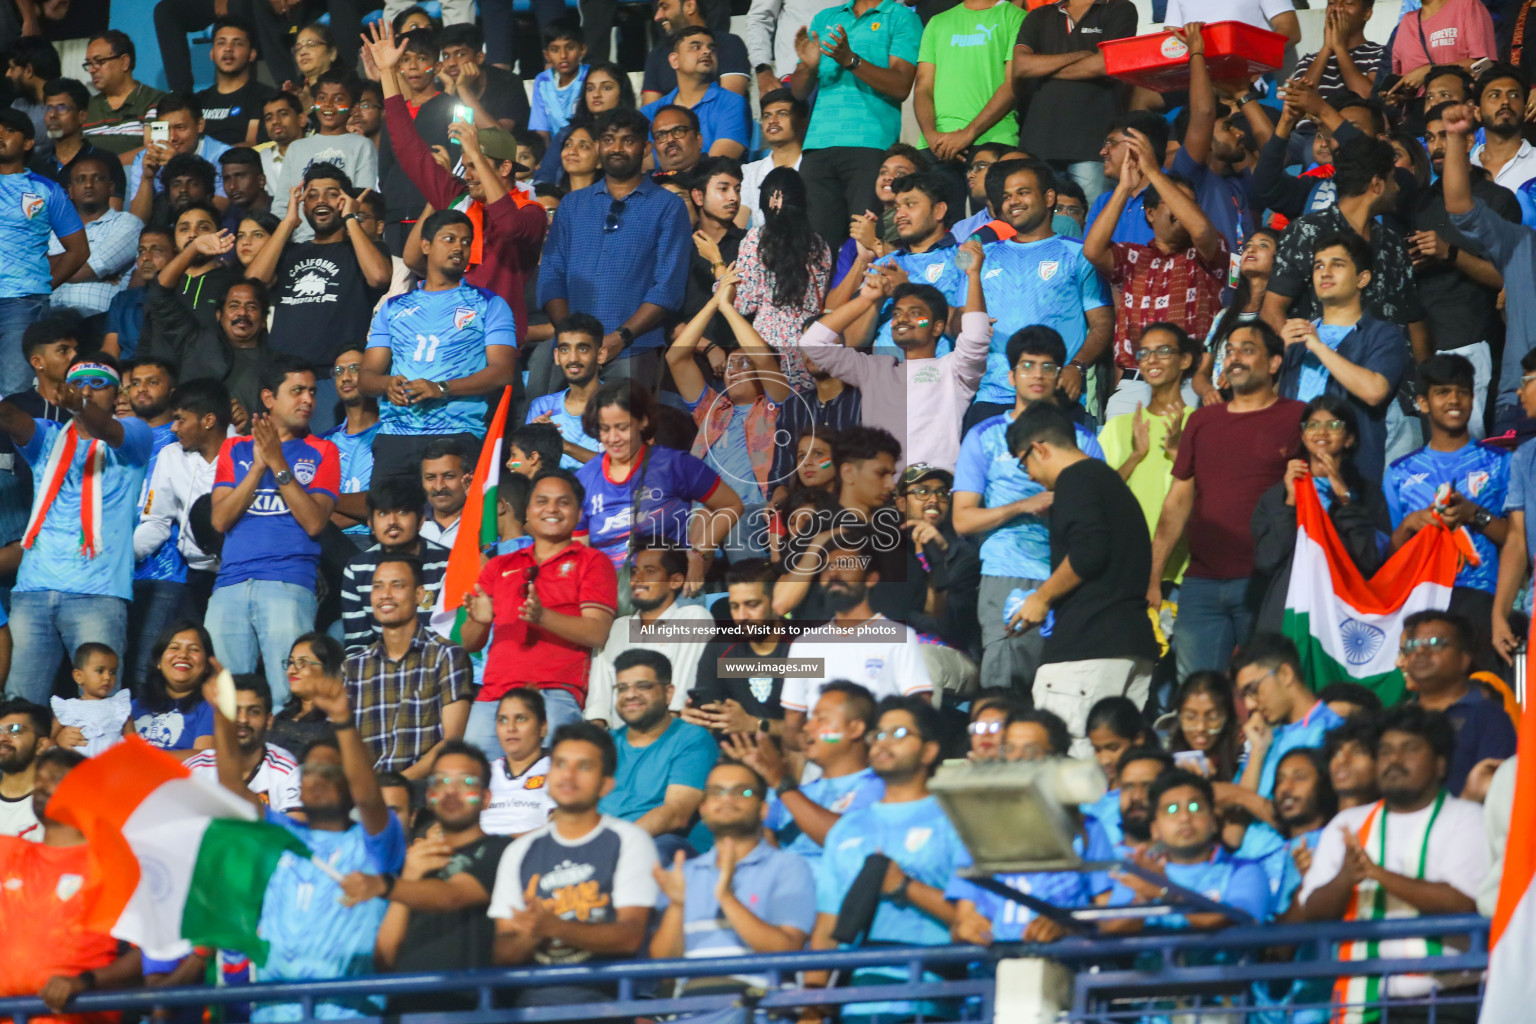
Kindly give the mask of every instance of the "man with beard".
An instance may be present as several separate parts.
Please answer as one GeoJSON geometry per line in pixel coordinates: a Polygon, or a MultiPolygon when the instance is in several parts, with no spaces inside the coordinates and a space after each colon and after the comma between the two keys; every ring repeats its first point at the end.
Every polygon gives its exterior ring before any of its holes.
{"type": "MultiPolygon", "coordinates": [[[[1455,746],[1455,730],[1445,716],[1411,704],[1391,708],[1383,717],[1375,747],[1381,800],[1344,810],[1323,831],[1298,894],[1304,921],[1354,921],[1474,913],[1476,895],[1489,865],[1481,805],[1450,796],[1442,785],[1455,746]]],[[[1471,996],[1472,1000],[1445,1017],[1457,1021],[1475,1021],[1478,976],[1421,974],[1393,976],[1381,988],[1384,999],[1420,999],[1432,993],[1471,996]]],[[[1433,956],[1422,938],[1371,943],[1367,954],[1364,943],[1345,944],[1337,954],[1340,960],[1433,956]]],[[[1360,1006],[1369,979],[1361,976],[1341,980],[1341,1001],[1360,1006]]]]}
{"type": "Polygon", "coordinates": [[[1117,856],[1123,857],[1145,852],[1152,842],[1150,831],[1152,818],[1152,809],[1149,796],[1152,783],[1163,773],[1175,769],[1175,763],[1167,752],[1155,747],[1138,747],[1125,751],[1118,763],[1119,792],[1112,809],[1096,815],[1113,843],[1117,856]]]}
{"type": "Polygon", "coordinates": [[[672,664],[666,655],[650,650],[629,650],[615,660],[614,708],[623,724],[613,732],[618,758],[614,787],[598,807],[604,814],[631,821],[655,838],[659,858],[669,864],[675,852],[709,849],[710,832],[696,819],[706,779],[720,752],[708,729],[674,718],[668,708],[674,701],[672,664]]]}
{"type": "Polygon", "coordinates": [[[601,323],[588,314],[578,312],[571,314],[556,325],[552,354],[554,366],[562,373],[567,388],[552,394],[534,398],[527,409],[526,423],[550,423],[559,429],[564,444],[558,467],[574,472],[601,452],[600,442],[586,434],[582,424],[582,417],[589,401],[604,384],[599,375],[603,329],[601,323]]]}
{"type": "Polygon", "coordinates": [[[375,474],[381,477],[414,475],[425,447],[433,440],[450,437],[476,449],[485,434],[489,403],[518,379],[516,329],[508,302],[486,289],[468,284],[463,278],[472,258],[477,233],[469,216],[455,209],[434,212],[422,223],[419,249],[426,261],[426,275],[420,286],[388,300],[373,319],[358,385],[364,394],[382,398],[379,433],[374,440],[375,474]]]}
{"type": "Polygon", "coordinates": [[[1330,784],[1335,792],[1340,811],[1375,802],[1380,798],[1377,778],[1375,749],[1378,727],[1375,717],[1361,714],[1346,719],[1343,725],[1329,733],[1323,748],[1328,760],[1330,784]]]}
{"type": "Polygon", "coordinates": [[[744,94],[725,89],[717,80],[718,60],[715,33],[702,25],[684,26],[670,38],[668,63],[676,73],[676,87],[640,108],[643,115],[654,119],[657,111],[668,106],[675,106],[691,111],[696,121],[702,150],[710,156],[738,159],[745,153],[751,139],[750,114],[744,94]]]}
{"type": "MultiPolygon", "coordinates": [[[[1485,403],[1493,369],[1490,339],[1502,336],[1503,327],[1497,307],[1504,276],[1481,244],[1474,245],[1452,226],[1445,199],[1444,176],[1447,136],[1443,115],[1449,104],[1439,104],[1425,114],[1425,140],[1435,181],[1417,194],[1407,240],[1414,267],[1414,281],[1420,295],[1436,352],[1465,356],[1474,366],[1473,406],[1469,424],[1471,437],[1478,441],[1486,435],[1485,403]]],[[[1475,159],[1470,179],[1472,197],[1511,225],[1521,222],[1521,208],[1513,193],[1524,179],[1506,187],[1491,180],[1475,159]]],[[[1531,164],[1536,164],[1536,151],[1519,138],[1523,100],[1509,126],[1531,164]]],[[[1490,143],[1500,144],[1490,129],[1490,143]]],[[[1497,104],[1501,109],[1510,103],[1506,98],[1497,104]]],[[[1494,83],[1487,94],[1491,97],[1499,83],[1494,83]]],[[[1495,124],[1507,119],[1498,113],[1495,124]]],[[[1536,176],[1536,165],[1526,174],[1536,176]]]]}
{"type": "MultiPolygon", "coordinates": [[[[334,726],[336,739],[316,741],[306,753],[300,778],[301,821],[268,807],[246,787],[235,758],[218,758],[219,783],[254,804],[266,822],[287,829],[335,872],[396,876],[401,871],[407,839],[400,820],[385,806],[372,766],[372,758],[359,735],[343,680],[321,675],[302,693],[334,726]]],[[[282,857],[268,882],[259,922],[260,934],[271,944],[263,980],[298,981],[351,977],[372,972],[375,940],[388,907],[382,900],[370,900],[351,907],[344,900],[346,890],[309,859],[282,857]]],[[[367,1016],[381,1012],[384,1000],[374,997],[318,999],[315,1012],[331,1017],[367,1016]]],[[[269,1003],[256,1008],[251,1020],[261,1022],[295,1019],[302,1012],[297,1005],[269,1003]]],[[[215,712],[215,729],[225,732],[216,749],[235,750],[234,725],[215,712]]],[[[216,706],[216,683],[211,678],[204,686],[204,696],[216,706]]]]}
{"type": "MultiPolygon", "coordinates": [[[[36,763],[36,789],[29,799],[41,833],[36,842],[0,835],[0,876],[7,880],[0,892],[0,915],[13,925],[0,932],[0,997],[40,996],[51,1011],[60,1014],[77,994],[87,991],[139,985],[143,969],[138,948],[132,947],[119,956],[119,943],[109,935],[85,926],[96,889],[80,881],[92,877],[94,860],[80,830],[46,816],[52,794],[70,771],[87,760],[75,751],[55,747],[40,754],[36,763]]],[[[95,1014],[61,1020],[91,1019],[95,1014]]]]}
{"type": "Polygon", "coordinates": [[[822,669],[820,676],[787,678],[780,698],[785,711],[784,742],[790,750],[804,751],[806,715],[817,703],[824,688],[834,680],[848,680],[864,685],[877,700],[901,696],[929,695],[934,687],[914,629],[877,613],[870,606],[871,589],[879,580],[879,574],[866,566],[870,556],[859,548],[830,544],[818,558],[814,550],[807,553],[808,559],[822,562],[818,586],[834,618],[825,626],[803,632],[790,646],[790,659],[819,659],[822,669]]]}
{"type": "Polygon", "coordinates": [[[427,603],[421,563],[409,554],[385,554],[374,569],[369,595],[372,622],[380,637],[364,649],[350,655],[344,665],[344,675],[360,736],[373,759],[375,772],[398,772],[408,780],[425,777],[443,742],[462,739],[473,694],[473,673],[463,649],[432,634],[420,621],[420,609],[427,603]]]}
{"type": "Polygon", "coordinates": [[[1522,130],[1529,88],[1525,75],[1518,69],[1507,64],[1496,63],[1480,74],[1470,98],[1477,106],[1478,118],[1485,133],[1485,142],[1471,151],[1470,162],[1486,171],[1493,183],[1513,192],[1536,176],[1536,148],[1524,139],[1522,130]]]}
{"type": "MultiPolygon", "coordinates": [[[[277,91],[257,79],[256,66],[259,57],[253,27],[238,19],[226,16],[217,19],[212,27],[212,40],[209,55],[215,73],[214,84],[193,94],[204,115],[206,136],[229,146],[238,147],[255,145],[260,135],[262,106],[277,91]]],[[[177,91],[191,92],[190,68],[178,74],[168,72],[168,79],[177,91]]],[[[180,50],[185,54],[185,43],[180,50]]]]}
{"type": "Polygon", "coordinates": [[[1288,464],[1301,451],[1298,425],[1305,407],[1299,402],[1278,397],[1277,384],[1285,344],[1266,322],[1259,320],[1235,328],[1227,337],[1224,373],[1233,392],[1232,401],[1200,408],[1187,418],[1173,469],[1173,482],[1163,503],[1154,534],[1147,602],[1154,609],[1161,607],[1163,570],[1182,537],[1187,543],[1189,561],[1180,592],[1179,613],[1180,625],[1175,647],[1180,679],[1200,669],[1222,669],[1233,648],[1247,642],[1257,610],[1246,596],[1254,570],[1251,525],[1254,510],[1265,491],[1281,480],[1288,464]]]}
{"type": "Polygon", "coordinates": [[[90,101],[90,93],[83,84],[71,78],[54,78],[43,85],[43,113],[45,132],[52,145],[51,151],[45,156],[34,155],[29,166],[32,170],[49,178],[61,185],[68,185],[67,171],[73,160],[86,155],[105,156],[115,196],[122,196],[126,191],[126,174],[116,154],[97,146],[86,140],[81,130],[85,110],[90,101]]]}
{"type": "Polygon", "coordinates": [[[770,562],[761,559],[740,561],[731,565],[726,574],[726,600],[731,622],[723,628],[721,638],[710,643],[699,660],[696,684],[691,698],[681,711],[683,719],[710,729],[725,743],[734,735],[750,739],[757,734],[782,736],[784,712],[780,700],[784,676],[766,673],[744,678],[724,672],[728,659],[781,660],[789,657],[789,624],[772,609],[772,591],[778,572],[770,562]]]}
{"type": "Polygon", "coordinates": [[[228,149],[219,158],[220,172],[225,195],[229,201],[229,214],[225,226],[238,230],[240,219],[256,214],[269,212],[272,199],[267,190],[267,182],[259,154],[252,148],[242,146],[228,149]]]}
{"type": "Polygon", "coordinates": [[[690,171],[706,156],[698,116],[689,109],[674,104],[652,110],[651,135],[654,144],[655,180],[685,185],[690,171]]]}
{"type": "MultiPolygon", "coordinates": [[[[713,768],[706,779],[699,817],[714,839],[713,851],[690,859],[679,849],[666,870],[658,863],[652,871],[667,904],[648,948],[652,959],[800,952],[815,923],[815,882],[810,866],[795,853],[772,846],[765,840],[763,822],[767,796],[765,782],[755,770],[741,763],[722,763],[713,768]]],[[[729,983],[702,981],[686,985],[688,995],[707,991],[738,991],[767,983],[762,976],[734,976],[729,983]]]]}
{"type": "MultiPolygon", "coordinates": [[[[752,66],[743,40],[726,30],[724,25],[711,24],[703,5],[693,0],[662,0],[655,5],[653,21],[661,31],[660,38],[669,40],[686,29],[697,26],[710,29],[716,46],[716,66],[711,75],[724,89],[742,96],[747,96],[752,66]]],[[[653,103],[678,87],[677,69],[671,64],[672,46],[662,45],[652,47],[646,58],[640,97],[641,104],[653,103]]],[[[765,78],[770,90],[781,88],[779,80],[770,75],[765,78]]]]}
{"type": "MultiPolygon", "coordinates": [[[[594,315],[605,329],[599,361],[606,380],[631,379],[648,388],[660,377],[663,320],[682,306],[692,243],[686,204],[642,174],[651,127],[637,111],[612,110],[603,113],[594,125],[604,177],[596,186],[567,195],[554,216],[540,266],[538,298],[551,323],[560,324],[574,308],[594,315]]],[[[657,122],[674,117],[672,112],[662,112],[657,122]]]]}
{"type": "Polygon", "coordinates": [[[331,371],[337,351],[367,335],[371,312],[393,279],[389,253],[366,231],[358,217],[351,177],[331,163],[310,164],[292,195],[280,193],[274,199],[286,206],[282,222],[247,268],[246,274],[274,288],[271,338],[275,352],[301,358],[314,369],[318,385],[313,428],[322,433],[334,426],[335,391],[331,371]],[[314,233],[311,240],[289,245],[300,222],[300,212],[314,233]]]}
{"type": "Polygon", "coordinates": [[[214,748],[199,751],[183,763],[196,776],[217,784],[225,774],[238,779],[263,807],[285,814],[302,807],[299,761],[289,750],[267,741],[272,715],[270,688],[260,675],[235,676],[236,714],[233,722],[223,717],[214,701],[214,748]]]}
{"type": "MultiPolygon", "coordinates": [[[[735,264],[746,231],[736,224],[741,202],[742,168],[734,157],[705,157],[691,171],[678,176],[686,190],[690,204],[698,213],[687,293],[680,319],[691,320],[708,303],[728,265],[735,264]]],[[[730,338],[729,326],[721,313],[708,321],[707,332],[711,342],[730,338]]]]}
{"type": "Polygon", "coordinates": [[[368,525],[375,543],[352,559],[343,570],[341,588],[341,617],[346,654],[356,654],[383,637],[371,614],[371,581],[377,566],[391,556],[410,556],[419,560],[422,570],[423,603],[418,610],[422,627],[429,627],[431,612],[447,565],[448,548],[420,537],[421,527],[427,498],[418,481],[396,478],[376,482],[367,491],[368,525]]]}
{"type": "Polygon", "coordinates": [[[1338,813],[1338,799],[1329,780],[1327,756],[1320,747],[1293,748],[1280,759],[1273,798],[1274,812],[1283,841],[1274,850],[1258,858],[1269,879],[1273,900],[1270,913],[1276,916],[1284,915],[1286,920],[1301,920],[1300,907],[1293,902],[1294,895],[1311,864],[1312,855],[1326,826],[1338,813]]]}
{"type": "MultiPolygon", "coordinates": [[[[640,952],[658,893],[652,869],[657,863],[657,850],[647,833],[629,822],[601,813],[598,802],[614,789],[617,760],[614,739],[591,723],[577,722],[560,727],[552,737],[548,786],[555,805],[549,824],[514,840],[500,861],[488,914],[495,922],[494,956],[497,965],[523,964],[562,965],[633,957],[640,952]]],[[[520,1005],[566,1004],[614,998],[613,987],[569,986],[530,988],[519,993],[520,1005]]],[[[698,777],[701,785],[708,767],[698,777]]]]}
{"type": "Polygon", "coordinates": [[[1049,166],[1037,160],[1001,160],[986,170],[986,187],[990,205],[1015,233],[1008,243],[987,250],[989,273],[983,284],[986,309],[995,320],[986,372],[962,427],[966,431],[991,416],[1006,413],[1014,404],[1013,364],[1006,358],[1009,339],[1026,326],[1044,325],[1059,333],[1065,347],[1066,364],[1059,366],[1059,386],[1074,403],[1084,392],[1086,371],[1107,349],[1114,333],[1115,313],[1092,266],[1084,256],[1080,241],[1056,236],[1051,223],[1056,199],[1055,176],[1049,166]]]}
{"type": "MultiPolygon", "coordinates": [[[[864,277],[858,295],[808,327],[800,344],[820,368],[861,390],[864,425],[886,429],[901,442],[904,461],[953,468],[959,456],[961,441],[960,425],[987,367],[992,332],[983,291],[983,246],[968,240],[960,250],[971,258],[965,274],[966,300],[960,316],[960,329],[953,351],[939,357],[937,349],[950,321],[950,307],[941,288],[911,281],[894,265],[864,277]],[[858,324],[879,306],[888,305],[890,315],[883,329],[902,356],[869,353],[857,347],[858,324]]],[[[917,187],[897,195],[897,224],[902,224],[904,198],[927,195],[917,187]]]]}
{"type": "MultiPolygon", "coordinates": [[[[165,626],[179,615],[186,599],[187,567],[174,534],[148,555],[135,554],[133,595],[128,624],[128,646],[124,660],[131,674],[127,678],[136,686],[141,685],[149,665],[149,650],[165,626]]],[[[150,504],[150,485],[161,450],[177,441],[169,402],[177,381],[177,367],[162,359],[146,355],[123,366],[127,381],[126,394],[132,414],[149,426],[152,432],[152,447],[135,523],[141,522],[150,504]]]]}
{"type": "Polygon", "coordinates": [[[361,345],[339,351],[331,371],[343,412],[342,420],[322,437],[335,444],[341,457],[342,489],[332,521],[360,542],[369,530],[366,496],[371,486],[373,471],[373,441],[378,431],[379,412],[377,399],[363,394],[359,385],[365,350],[361,345]]]}
{"type": "MultiPolygon", "coordinates": [[[[121,276],[133,266],[142,224],[133,214],[111,208],[113,181],[110,155],[76,157],[69,167],[67,180],[68,195],[85,229],[90,251],[87,261],[53,291],[53,304],[74,308],[88,316],[105,313],[121,284],[121,276]]],[[[50,248],[55,255],[63,251],[57,242],[50,248]]]]}
{"type": "Polygon", "coordinates": [[[669,709],[680,713],[689,707],[706,645],[713,634],[714,617],[706,607],[694,604],[678,605],[687,577],[687,551],[657,541],[641,540],[633,550],[629,584],[634,613],[614,620],[604,647],[594,656],[589,677],[584,718],[604,724],[615,722],[614,705],[615,666],[626,652],[638,650],[653,651],[667,656],[675,683],[669,709]],[[669,635],[655,632],[661,628],[689,630],[669,635]],[[660,627],[662,621],[687,624],[682,626],[660,627]],[[636,638],[654,634],[654,641],[636,638]]]}
{"type": "Polygon", "coordinates": [[[34,810],[33,796],[36,786],[36,758],[51,746],[52,716],[46,707],[19,699],[0,700],[0,836],[20,837],[32,842],[43,842],[43,832],[39,817],[34,810]]]}
{"type": "MultiPolygon", "coordinates": [[[[356,905],[376,898],[390,901],[375,944],[375,963],[381,970],[407,973],[472,969],[492,966],[495,927],[487,913],[501,860],[513,837],[486,835],[480,824],[481,813],[490,798],[491,766],[482,751],[458,739],[443,742],[427,776],[426,803],[435,823],[408,848],[400,876],[353,873],[343,882],[349,904],[356,905]]],[[[391,997],[386,1010],[389,1014],[475,1008],[476,993],[391,997]]]]}
{"type": "MultiPolygon", "coordinates": [[[[817,918],[810,946],[814,951],[839,948],[832,934],[844,901],[871,854],[882,853],[890,862],[880,888],[879,903],[868,932],[868,943],[915,945],[943,945],[949,943],[955,908],[944,898],[944,889],[965,855],[964,845],[928,787],[928,779],[941,754],[941,717],[926,697],[889,697],[879,704],[877,729],[870,736],[870,766],[886,785],[882,800],[843,815],[827,832],[823,855],[817,867],[817,918]]],[[[899,1002],[844,1006],[844,1015],[874,1012],[902,1017],[936,1012],[931,1005],[899,1002]]],[[[853,971],[851,985],[891,982],[887,968],[853,971]]],[[[828,985],[828,971],[807,972],[806,988],[828,985]]]]}

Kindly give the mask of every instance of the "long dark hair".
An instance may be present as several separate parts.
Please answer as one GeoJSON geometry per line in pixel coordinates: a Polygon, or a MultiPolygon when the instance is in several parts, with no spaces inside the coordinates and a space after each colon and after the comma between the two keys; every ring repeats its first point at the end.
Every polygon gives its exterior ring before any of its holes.
{"type": "Polygon", "coordinates": [[[810,268],[827,248],[826,244],[810,225],[806,188],[799,172],[789,166],[771,170],[765,177],[760,192],[760,203],[765,222],[760,232],[759,257],[765,270],[773,281],[773,301],[775,305],[791,307],[802,304],[811,280],[810,268]],[[770,200],[776,195],[780,198],[777,204],[770,200]]]}
{"type": "Polygon", "coordinates": [[[1212,767],[1216,781],[1232,781],[1235,777],[1238,758],[1241,748],[1241,730],[1237,715],[1233,683],[1222,673],[1215,671],[1200,671],[1191,674],[1183,681],[1173,700],[1175,720],[1169,736],[1168,750],[1174,753],[1194,749],[1183,732],[1181,719],[1177,716],[1186,700],[1197,694],[1206,694],[1226,713],[1226,722],[1211,749],[1212,767]]]}
{"type": "Polygon", "coordinates": [[[1339,469],[1344,480],[1351,490],[1358,492],[1364,481],[1355,463],[1359,442],[1358,416],[1350,405],[1342,398],[1325,394],[1313,399],[1305,406],[1300,419],[1300,427],[1304,432],[1304,427],[1315,411],[1324,411],[1343,422],[1349,439],[1355,443],[1345,447],[1339,456],[1339,469]]]}
{"type": "MultiPolygon", "coordinates": [[[[614,63],[605,61],[590,64],[587,72],[588,78],[595,72],[603,72],[616,81],[620,95],[619,105],[616,109],[637,109],[636,97],[630,79],[623,69],[614,63]]],[[[571,127],[580,126],[590,126],[597,117],[586,105],[585,78],[581,93],[576,103],[569,123],[571,127]]]]}
{"type": "MultiPolygon", "coordinates": [[[[1214,340],[1210,350],[1214,352],[1216,344],[1221,343],[1239,321],[1238,318],[1253,297],[1252,282],[1244,275],[1239,275],[1239,280],[1234,290],[1233,298],[1221,314],[1214,332],[1212,336],[1214,340]]],[[[1269,228],[1262,227],[1254,230],[1249,237],[1265,236],[1278,247],[1280,234],[1269,228]]]]}
{"type": "Polygon", "coordinates": [[[211,636],[201,623],[189,618],[171,623],[159,635],[151,651],[149,667],[138,694],[140,703],[152,713],[161,713],[173,710],[187,711],[202,702],[201,685],[212,673],[212,662],[215,656],[211,636]],[[205,653],[205,670],[202,678],[198,680],[191,694],[178,700],[171,697],[160,664],[167,648],[176,635],[188,631],[196,633],[205,653]]]}

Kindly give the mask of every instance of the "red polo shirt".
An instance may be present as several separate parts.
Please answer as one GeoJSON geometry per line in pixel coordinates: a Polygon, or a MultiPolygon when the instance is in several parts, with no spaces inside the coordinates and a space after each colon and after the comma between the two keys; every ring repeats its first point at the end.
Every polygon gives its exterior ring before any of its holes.
{"type": "Polygon", "coordinates": [[[586,607],[617,613],[617,577],[615,567],[604,553],[574,540],[567,547],[540,563],[535,559],[533,546],[491,559],[482,570],[478,582],[494,604],[494,636],[487,657],[483,684],[476,700],[493,702],[516,687],[561,688],[570,691],[581,705],[585,703],[592,650],[559,638],[540,626],[527,623],[519,617],[531,579],[544,610],[578,617],[586,607]]]}

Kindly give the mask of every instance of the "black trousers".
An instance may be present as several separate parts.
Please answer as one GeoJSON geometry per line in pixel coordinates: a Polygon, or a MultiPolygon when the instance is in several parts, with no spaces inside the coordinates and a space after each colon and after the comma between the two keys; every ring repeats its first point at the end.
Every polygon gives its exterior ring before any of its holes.
{"type": "Polygon", "coordinates": [[[375,483],[393,477],[420,480],[422,455],[430,444],[443,440],[456,440],[472,458],[477,460],[484,440],[470,432],[447,435],[376,435],[373,442],[374,464],[372,479],[375,483]]]}
{"type": "Polygon", "coordinates": [[[811,225],[828,244],[835,255],[847,238],[850,217],[869,211],[879,214],[881,207],[875,192],[875,180],[883,160],[884,150],[868,147],[830,147],[804,151],[800,171],[806,187],[811,225]]]}
{"type": "MultiPolygon", "coordinates": [[[[619,0],[580,0],[580,16],[587,47],[587,63],[593,63],[609,60],[610,39],[620,5],[619,0]]],[[[699,0],[698,6],[708,28],[715,32],[729,31],[731,13],[729,0],[699,0]]],[[[647,46],[642,42],[638,48],[638,63],[631,67],[637,55],[629,51],[636,49],[632,40],[626,40],[622,53],[613,59],[630,70],[640,70],[643,65],[647,46]]],[[[654,8],[647,4],[643,9],[647,23],[654,8]]],[[[540,25],[544,24],[539,6],[540,0],[534,0],[535,10],[540,13],[540,25]]],[[[558,5],[561,0],[542,0],[558,5]]]]}

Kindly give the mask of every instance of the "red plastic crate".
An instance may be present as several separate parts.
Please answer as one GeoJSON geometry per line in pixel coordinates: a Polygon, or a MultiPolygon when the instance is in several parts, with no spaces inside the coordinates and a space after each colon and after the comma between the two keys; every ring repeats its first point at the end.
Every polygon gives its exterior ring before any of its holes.
{"type": "MultiPolygon", "coordinates": [[[[1108,76],[1162,93],[1187,88],[1189,81],[1188,48],[1169,32],[1165,31],[1099,43],[1108,76]]],[[[1205,24],[1203,31],[1207,66],[1212,80],[1219,81],[1249,78],[1276,70],[1283,64],[1286,36],[1236,21],[1205,24]]]]}

